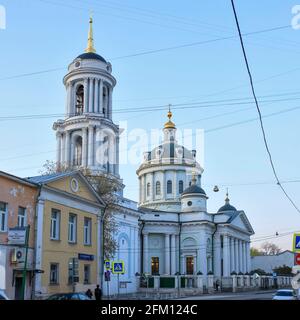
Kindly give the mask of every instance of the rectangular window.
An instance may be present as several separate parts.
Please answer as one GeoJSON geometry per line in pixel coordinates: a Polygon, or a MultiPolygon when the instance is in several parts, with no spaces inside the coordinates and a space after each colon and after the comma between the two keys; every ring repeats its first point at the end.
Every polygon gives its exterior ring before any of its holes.
{"type": "Polygon", "coordinates": [[[18,227],[25,227],[27,225],[26,218],[26,208],[20,207],[18,209],[18,227]]]}
{"type": "Polygon", "coordinates": [[[159,273],[159,257],[152,257],[151,260],[151,271],[152,275],[158,275],[159,273]]]}
{"type": "Polygon", "coordinates": [[[68,241],[71,243],[76,243],[77,233],[77,216],[74,214],[69,214],[68,232],[68,241]]]}
{"type": "Polygon", "coordinates": [[[79,266],[79,262],[77,258],[71,258],[69,259],[68,268],[68,278],[69,284],[73,284],[79,282],[79,270],[78,272],[79,266]]]}
{"type": "Polygon", "coordinates": [[[59,240],[60,236],[60,211],[58,210],[52,209],[51,216],[50,234],[50,239],[55,240],[59,240]]]}
{"type": "Polygon", "coordinates": [[[85,217],[84,220],[84,245],[91,245],[91,219],[85,217]]]}
{"type": "Polygon", "coordinates": [[[50,284],[57,284],[59,283],[58,279],[59,281],[59,265],[56,263],[51,263],[50,266],[50,284]]]}
{"type": "Polygon", "coordinates": [[[90,284],[90,265],[84,265],[84,284],[90,284]]]}
{"type": "Polygon", "coordinates": [[[7,213],[7,204],[3,202],[0,202],[0,232],[6,232],[7,230],[7,218],[8,214],[7,213]]]}

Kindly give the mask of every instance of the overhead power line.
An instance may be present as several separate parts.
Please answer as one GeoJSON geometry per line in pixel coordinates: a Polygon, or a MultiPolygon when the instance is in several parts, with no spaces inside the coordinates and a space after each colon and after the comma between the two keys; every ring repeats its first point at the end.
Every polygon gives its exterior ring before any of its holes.
{"type": "MultiPolygon", "coordinates": [[[[126,55],[115,57],[109,60],[116,60],[134,57],[152,54],[162,52],[183,48],[191,47],[206,44],[237,38],[237,36],[233,35],[235,36],[220,37],[212,39],[201,41],[184,44],[176,46],[167,47],[158,49],[150,50],[126,55]]],[[[56,68],[42,70],[34,72],[26,73],[3,77],[0,78],[0,81],[8,80],[25,77],[42,74],[63,70],[66,68],[64,67],[58,67],[56,68]]],[[[255,31],[242,34],[244,36],[248,36],[253,35],[285,29],[290,27],[290,25],[284,25],[286,26],[281,26],[265,29],[255,31]]]]}
{"type": "Polygon", "coordinates": [[[262,118],[261,112],[255,90],[252,76],[247,56],[240,27],[235,7],[234,2],[234,0],[231,0],[232,7],[238,32],[241,46],[246,66],[247,71],[249,78],[251,89],[259,117],[259,121],[263,137],[264,144],[268,155],[269,160],[273,173],[278,185],[286,197],[298,212],[300,214],[300,210],[296,204],[290,196],[282,185],[279,179],[273,160],[272,155],[270,151],[266,135],[262,118]]]}

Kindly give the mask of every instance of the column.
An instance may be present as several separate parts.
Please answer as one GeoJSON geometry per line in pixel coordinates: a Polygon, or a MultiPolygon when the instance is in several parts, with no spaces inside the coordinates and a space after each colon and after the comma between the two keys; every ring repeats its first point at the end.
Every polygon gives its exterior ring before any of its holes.
{"type": "Polygon", "coordinates": [[[235,272],[238,273],[239,273],[239,269],[240,267],[239,262],[238,247],[238,240],[236,239],[234,240],[235,254],[235,270],[236,268],[235,272]]]}
{"type": "Polygon", "coordinates": [[[120,139],[118,135],[116,138],[116,149],[115,164],[114,163],[115,169],[115,174],[118,175],[119,175],[119,161],[120,163],[119,158],[120,158],[119,155],[120,154],[119,149],[119,143],[120,139]]]}
{"type": "Polygon", "coordinates": [[[199,256],[197,260],[198,262],[196,273],[200,270],[205,277],[207,274],[207,238],[206,234],[203,229],[200,237],[199,250],[197,250],[199,256]]]}
{"type": "Polygon", "coordinates": [[[176,240],[175,242],[176,238],[176,236],[177,235],[173,234],[171,236],[171,275],[174,275],[176,272],[176,240]]]}
{"type": "Polygon", "coordinates": [[[70,97],[69,104],[69,116],[74,116],[76,112],[76,108],[75,104],[76,104],[74,100],[74,83],[72,82],[70,82],[70,95],[69,99],[70,97]]]}
{"type": "Polygon", "coordinates": [[[93,111],[93,103],[94,87],[94,80],[93,78],[89,78],[89,111],[87,112],[92,113],[93,111]]]}
{"type": "Polygon", "coordinates": [[[70,164],[70,131],[66,131],[65,144],[65,158],[66,166],[68,167],[70,164]]]}
{"type": "Polygon", "coordinates": [[[62,133],[61,148],[61,162],[64,167],[65,164],[65,134],[62,133]]]}
{"type": "Polygon", "coordinates": [[[246,242],[244,241],[242,242],[243,256],[243,273],[246,273],[247,271],[247,263],[246,248],[246,242]]]}
{"type": "Polygon", "coordinates": [[[143,175],[142,188],[143,202],[147,201],[146,200],[146,175],[143,175]]]}
{"type": "Polygon", "coordinates": [[[149,273],[149,268],[148,270],[149,265],[148,254],[148,235],[147,233],[143,235],[143,268],[144,273],[149,273]]]}
{"type": "Polygon", "coordinates": [[[88,91],[89,93],[88,86],[88,79],[84,79],[84,111],[85,113],[88,112],[88,91]]]}
{"type": "Polygon", "coordinates": [[[240,240],[238,240],[239,252],[239,263],[240,269],[239,267],[239,272],[243,272],[243,267],[242,252],[242,241],[240,240]]]}
{"type": "Polygon", "coordinates": [[[229,249],[230,251],[229,243],[229,239],[228,235],[225,234],[223,237],[223,276],[228,277],[230,274],[230,260],[229,249]]]}
{"type": "Polygon", "coordinates": [[[99,107],[99,79],[96,79],[95,77],[95,84],[94,99],[94,113],[98,113],[99,107]]]}
{"type": "Polygon", "coordinates": [[[169,234],[165,234],[165,274],[170,274],[170,236],[169,234]]]}
{"type": "Polygon", "coordinates": [[[177,171],[174,171],[173,177],[172,188],[172,193],[174,198],[178,197],[177,196],[177,171]]]}
{"type": "Polygon", "coordinates": [[[103,81],[104,80],[100,79],[99,98],[99,113],[102,114],[103,114],[103,81]]]}
{"type": "Polygon", "coordinates": [[[71,85],[69,81],[67,84],[66,90],[67,88],[67,92],[66,107],[66,117],[70,117],[71,111],[72,113],[71,108],[71,103],[70,105],[71,97],[71,85]]]}
{"type": "Polygon", "coordinates": [[[139,262],[139,249],[138,245],[140,241],[139,240],[139,231],[138,227],[135,227],[134,232],[134,262],[135,260],[134,269],[134,273],[135,273],[140,271],[139,262]]]}
{"type": "Polygon", "coordinates": [[[251,262],[250,247],[250,242],[246,242],[246,249],[247,253],[246,251],[247,261],[247,272],[250,273],[251,271],[251,262]]]}
{"type": "Polygon", "coordinates": [[[166,197],[166,173],[167,173],[166,171],[162,171],[163,175],[162,173],[162,182],[161,187],[162,197],[165,201],[166,197]]]}
{"type": "Polygon", "coordinates": [[[88,127],[88,166],[93,166],[94,161],[93,160],[94,138],[94,125],[93,127],[92,125],[88,127]]]}
{"type": "Polygon", "coordinates": [[[141,177],[138,177],[139,183],[139,202],[141,205],[142,201],[142,186],[141,177]]]}
{"type": "Polygon", "coordinates": [[[221,274],[221,245],[220,236],[219,234],[215,234],[214,239],[214,257],[213,255],[214,275],[216,276],[220,276],[221,274]]]}
{"type": "Polygon", "coordinates": [[[153,202],[155,199],[155,183],[154,176],[154,172],[152,172],[152,176],[151,187],[151,192],[150,190],[151,194],[151,198],[153,202]]]}
{"type": "Polygon", "coordinates": [[[87,128],[85,127],[83,128],[82,129],[82,164],[84,168],[87,167],[87,158],[88,142],[88,135],[87,128]]]}
{"type": "Polygon", "coordinates": [[[231,270],[230,270],[231,272],[236,271],[235,260],[235,252],[234,243],[234,239],[232,236],[231,239],[230,244],[231,248],[231,252],[230,250],[231,258],[231,270]]]}
{"type": "Polygon", "coordinates": [[[108,99],[109,97],[108,108],[108,118],[111,119],[112,119],[112,97],[113,89],[111,86],[109,89],[109,94],[108,99]]]}
{"type": "Polygon", "coordinates": [[[61,132],[57,132],[56,134],[57,146],[57,154],[56,152],[57,158],[56,160],[57,166],[61,164],[61,154],[62,138],[62,134],[61,132]]]}

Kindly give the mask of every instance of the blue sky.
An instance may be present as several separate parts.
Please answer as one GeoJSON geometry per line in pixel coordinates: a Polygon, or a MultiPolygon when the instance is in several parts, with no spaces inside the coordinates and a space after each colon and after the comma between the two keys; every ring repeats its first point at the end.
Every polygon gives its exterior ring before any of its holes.
{"type": "MultiPolygon", "coordinates": [[[[153,1],[39,0],[0,0],[6,9],[7,28],[0,31],[1,50],[0,55],[0,117],[22,115],[59,114],[64,113],[65,91],[62,80],[70,62],[85,49],[86,43],[89,11],[94,10],[94,35],[96,51],[112,63],[114,75],[118,82],[114,91],[113,106],[115,110],[131,108],[195,102],[213,104],[211,108],[174,109],[174,121],[179,129],[187,128],[195,130],[199,128],[206,130],[205,137],[203,185],[209,197],[208,208],[211,213],[215,211],[223,204],[227,185],[232,205],[245,211],[256,232],[253,238],[300,229],[300,216],[276,186],[264,147],[258,121],[254,121],[221,129],[221,127],[258,117],[253,104],[231,104],[216,106],[215,101],[252,97],[238,38],[138,56],[118,59],[120,57],[146,51],[175,46],[222,37],[236,35],[236,28],[229,0],[210,1],[178,0],[153,1]],[[10,79],[3,79],[12,76],[57,68],[57,71],[10,79]],[[212,185],[220,185],[220,192],[215,194],[212,190],[212,185]]],[[[260,98],[263,115],[286,111],[264,119],[267,135],[279,177],[283,180],[300,180],[299,164],[300,160],[299,138],[300,94],[299,85],[300,63],[300,31],[288,27],[274,31],[248,36],[244,38],[257,93],[260,98]]],[[[52,126],[57,117],[42,119],[1,121],[0,169],[17,175],[28,176],[37,174],[46,160],[55,159],[56,142],[52,126]]],[[[293,1],[241,1],[235,1],[243,33],[291,25],[293,1]]],[[[166,112],[162,110],[150,113],[114,113],[114,122],[128,120],[128,129],[142,128],[149,130],[162,127],[166,119],[166,112]]],[[[138,197],[138,185],[135,171],[138,165],[122,165],[120,171],[126,185],[125,196],[137,201],[138,197]]],[[[299,182],[283,184],[299,206],[299,182]]],[[[269,240],[278,244],[285,249],[291,249],[291,235],[269,240]]]]}

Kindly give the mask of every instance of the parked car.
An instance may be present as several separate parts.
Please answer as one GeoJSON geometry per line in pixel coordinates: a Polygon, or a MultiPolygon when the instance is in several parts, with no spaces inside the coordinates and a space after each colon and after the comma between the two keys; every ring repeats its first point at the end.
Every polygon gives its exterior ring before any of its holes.
{"type": "Polygon", "coordinates": [[[4,291],[5,290],[1,290],[0,288],[0,300],[10,300],[6,295],[4,291]]]}
{"type": "Polygon", "coordinates": [[[48,297],[47,300],[92,300],[84,293],[58,293],[60,294],[55,294],[48,297]]]}
{"type": "Polygon", "coordinates": [[[297,296],[294,290],[282,289],[280,290],[279,290],[273,295],[273,299],[271,300],[297,300],[297,296]]]}

